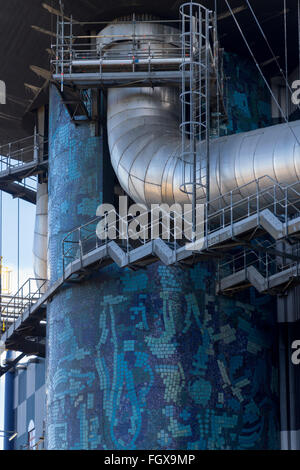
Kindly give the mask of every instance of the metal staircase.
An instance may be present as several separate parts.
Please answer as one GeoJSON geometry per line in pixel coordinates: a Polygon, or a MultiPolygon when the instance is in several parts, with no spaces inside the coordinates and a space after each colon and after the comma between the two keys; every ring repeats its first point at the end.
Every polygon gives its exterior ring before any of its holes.
{"type": "Polygon", "coordinates": [[[5,348],[11,349],[30,354],[35,354],[44,356],[45,352],[45,344],[46,328],[45,324],[46,314],[46,308],[44,303],[40,303],[41,298],[47,289],[47,280],[34,278],[29,278],[20,288],[14,296],[8,297],[3,296],[1,306],[1,339],[3,342],[3,338],[10,329],[12,334],[11,334],[8,341],[5,342],[5,348]]]}
{"type": "Polygon", "coordinates": [[[274,295],[284,293],[290,286],[300,283],[300,247],[299,242],[292,243],[287,240],[274,243],[266,242],[261,246],[252,244],[252,248],[246,248],[233,255],[231,259],[219,264],[218,271],[219,280],[217,286],[217,292],[231,295],[244,289],[253,286],[259,293],[268,293],[274,295]]]}
{"type": "Polygon", "coordinates": [[[2,332],[6,331],[10,325],[16,321],[22,315],[25,310],[39,300],[42,294],[45,290],[47,281],[43,279],[33,278],[29,278],[19,289],[14,296],[3,295],[1,305],[1,328],[2,332]]]}
{"type": "MultiPolygon", "coordinates": [[[[202,205],[203,217],[197,240],[193,243],[181,237],[175,222],[176,218],[186,225],[188,233],[192,233],[192,219],[189,211],[183,214],[172,213],[173,223],[164,218],[171,215],[162,210],[159,218],[141,225],[138,217],[120,217],[114,210],[105,213],[104,217],[97,217],[67,234],[62,243],[62,276],[51,284],[44,280],[39,280],[41,286],[35,291],[31,286],[29,295],[23,295],[25,291],[17,293],[2,312],[2,320],[5,326],[1,339],[6,348],[43,355],[45,351],[44,339],[45,327],[41,324],[46,318],[45,305],[60,288],[70,282],[80,282],[90,276],[92,272],[112,263],[135,270],[160,260],[164,265],[175,265],[181,267],[190,266],[202,260],[213,258],[219,261],[217,289],[219,293],[231,294],[253,284],[259,292],[279,293],[292,283],[300,281],[300,182],[288,186],[280,185],[269,177],[262,177],[202,205]],[[141,226],[138,233],[133,238],[130,223],[137,222],[141,226]],[[105,237],[105,233],[111,233],[113,239],[105,237]],[[150,237],[155,231],[158,235],[154,238],[150,237]],[[240,196],[249,192],[248,198],[240,196]]],[[[146,212],[151,220],[153,211],[146,212]]]]}
{"type": "Polygon", "coordinates": [[[36,132],[33,135],[20,140],[0,146],[0,190],[31,203],[36,203],[36,176],[43,174],[47,171],[48,163],[48,152],[47,148],[48,142],[36,132]]]}
{"type": "MultiPolygon", "coordinates": [[[[169,215],[162,212],[162,217],[156,224],[160,225],[160,231],[164,236],[149,240],[149,234],[153,232],[155,226],[150,222],[141,228],[139,236],[134,240],[128,236],[123,240],[125,226],[129,227],[126,221],[113,211],[113,221],[109,222],[112,214],[108,213],[103,217],[97,217],[86,224],[73,230],[63,239],[63,276],[66,280],[76,273],[84,274],[85,269],[94,264],[115,262],[119,267],[142,267],[146,264],[160,260],[166,265],[185,263],[190,257],[195,261],[208,256],[219,257],[229,256],[230,250],[235,250],[239,246],[251,244],[253,240],[263,235],[267,235],[274,240],[296,240],[300,238],[300,202],[299,183],[284,187],[268,177],[263,177],[207,203],[203,204],[202,231],[195,242],[190,242],[183,238],[179,237],[174,228],[168,231],[164,225],[164,217],[169,215]],[[107,228],[105,232],[114,234],[114,239],[99,239],[96,232],[98,223],[107,228]],[[247,187],[252,188],[254,184],[257,190],[245,199],[240,196],[242,191],[247,193],[247,187]],[[224,202],[229,201],[229,204],[224,206],[224,202]]],[[[172,214],[181,218],[182,226],[192,226],[190,214],[172,214]]],[[[287,257],[293,256],[284,253],[277,249],[275,253],[287,257]]],[[[148,216],[152,220],[152,211],[148,211],[148,216]]],[[[275,250],[267,246],[266,251],[275,250]]]]}

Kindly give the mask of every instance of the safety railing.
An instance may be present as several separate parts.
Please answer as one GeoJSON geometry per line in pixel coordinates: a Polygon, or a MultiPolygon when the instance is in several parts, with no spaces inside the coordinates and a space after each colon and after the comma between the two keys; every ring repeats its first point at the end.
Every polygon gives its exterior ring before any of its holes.
{"type": "Polygon", "coordinates": [[[237,188],[215,199],[209,201],[205,206],[206,220],[209,225],[208,229],[210,233],[229,226],[234,230],[234,224],[246,218],[256,215],[259,224],[262,210],[268,209],[284,223],[286,232],[288,231],[288,221],[293,217],[300,215],[300,183],[296,182],[290,185],[284,185],[280,184],[269,176],[263,176],[237,188]]]}
{"type": "MultiPolygon", "coordinates": [[[[72,83],[79,82],[83,79],[85,74],[91,74],[86,85],[91,87],[92,83],[101,81],[104,85],[106,78],[111,85],[111,80],[125,84],[132,83],[132,78],[125,74],[123,78],[119,72],[139,72],[144,73],[134,83],[138,86],[148,79],[151,84],[154,78],[152,72],[156,72],[155,79],[162,83],[174,79],[176,83],[181,82],[179,71],[183,63],[186,69],[185,78],[189,83],[191,73],[194,69],[196,55],[201,69],[200,63],[208,65],[206,83],[202,73],[198,74],[197,84],[193,79],[193,86],[199,87],[200,96],[207,91],[208,79],[217,99],[211,102],[216,126],[212,131],[216,135],[220,134],[220,122],[227,119],[223,101],[223,86],[222,55],[217,38],[217,33],[215,25],[216,17],[207,30],[208,48],[203,44],[202,35],[192,33],[193,39],[192,48],[189,36],[182,36],[186,15],[180,14],[180,19],[163,21],[150,19],[137,20],[134,14],[131,20],[117,21],[113,23],[112,30],[105,30],[96,35],[87,35],[83,33],[84,22],[73,21],[72,16],[68,19],[62,16],[57,16],[56,33],[56,42],[51,45],[52,54],[51,65],[53,77],[60,83],[63,92],[65,82],[72,83]],[[154,29],[143,31],[143,23],[154,23],[154,29]],[[130,33],[124,28],[124,24],[132,27],[130,33]],[[155,28],[155,24],[162,24],[164,29],[155,28]],[[121,42],[127,48],[120,47],[121,42]],[[174,27],[169,30],[168,24],[174,27]],[[117,78],[114,73],[117,72],[117,78]]],[[[94,28],[103,28],[104,22],[93,22],[94,28]]],[[[204,110],[198,112],[198,120],[204,110]]],[[[196,20],[193,16],[192,22],[196,20]]]]}
{"type": "Polygon", "coordinates": [[[45,438],[43,437],[41,437],[36,443],[31,445],[29,444],[25,444],[20,446],[20,449],[24,451],[42,450],[44,450],[45,442],[45,438]]]}
{"type": "Polygon", "coordinates": [[[4,307],[2,307],[1,314],[1,324],[2,333],[6,331],[8,327],[13,324],[15,325],[17,320],[21,317],[22,320],[24,312],[37,302],[46,291],[48,282],[46,279],[34,278],[29,278],[18,290],[14,296],[10,299],[4,307]]]}
{"type": "MultiPolygon", "coordinates": [[[[69,68],[70,74],[73,66],[82,65],[75,61],[85,61],[86,65],[91,66],[96,64],[87,62],[90,61],[102,62],[101,66],[110,65],[127,64],[134,65],[134,63],[145,63],[147,66],[149,61],[153,63],[164,63],[164,59],[178,59],[175,63],[179,64],[181,57],[181,50],[180,31],[169,30],[161,31],[156,34],[152,34],[148,31],[145,33],[141,28],[143,23],[149,23],[149,21],[141,21],[134,19],[125,21],[115,22],[113,27],[121,29],[118,34],[99,33],[95,36],[82,34],[78,22],[74,22],[71,17],[69,21],[64,18],[57,17],[57,31],[55,44],[50,45],[53,51],[54,59],[51,60],[55,72],[60,73],[63,67],[69,68]],[[117,43],[121,41],[127,43],[126,51],[118,50],[110,50],[109,46],[112,42],[117,43]],[[129,34],[120,33],[125,29],[121,27],[125,24],[132,26],[132,32],[129,34]],[[161,46],[164,43],[163,51],[161,46]]],[[[164,22],[157,20],[152,20],[151,23],[164,24],[164,22]]],[[[172,60],[168,61],[172,64],[172,60]]]]}
{"type": "Polygon", "coordinates": [[[235,252],[230,258],[218,263],[218,277],[219,281],[225,278],[248,268],[253,267],[268,281],[270,277],[290,269],[296,266],[296,274],[300,276],[300,243],[297,242],[292,245],[285,241],[274,243],[266,240],[262,242],[256,240],[252,245],[252,247],[245,247],[242,249],[235,252]]]}
{"type": "MultiPolygon", "coordinates": [[[[79,259],[82,263],[83,257],[96,249],[108,244],[112,240],[116,242],[123,250],[127,254],[139,247],[145,245],[152,239],[156,239],[161,238],[175,250],[187,243],[193,240],[192,225],[192,210],[186,210],[184,214],[180,213],[180,206],[178,205],[176,209],[169,212],[160,207],[148,211],[145,206],[140,206],[141,212],[136,218],[130,215],[122,217],[119,216],[114,209],[108,211],[102,216],[97,217],[68,233],[62,242],[63,274],[68,263],[79,259]],[[141,227],[138,231],[134,230],[137,226],[141,227]],[[184,230],[184,238],[182,235],[184,230]]],[[[196,236],[200,237],[204,235],[203,223],[203,209],[199,208],[198,217],[199,222],[196,236]]]]}
{"type": "MultiPolygon", "coordinates": [[[[157,47],[157,38],[153,36],[153,43],[149,39],[146,46],[138,49],[133,44],[134,41],[145,41],[144,36],[135,35],[135,39],[132,35],[124,36],[123,34],[122,39],[129,42],[127,51],[117,51],[106,49],[102,47],[91,47],[90,43],[68,45],[64,47],[63,52],[59,49],[56,58],[52,60],[52,64],[61,66],[61,61],[68,65],[77,66],[85,65],[90,66],[100,65],[98,61],[102,61],[102,66],[131,65],[133,64],[148,65],[149,60],[153,64],[180,64],[181,54],[180,44],[170,47],[157,47]],[[84,60],[84,63],[79,62],[84,60]]],[[[119,35],[111,36],[111,40],[115,41],[119,40],[119,35]]],[[[104,37],[100,35],[96,38],[100,40],[104,37]]]]}
{"type": "Polygon", "coordinates": [[[183,212],[181,206],[177,205],[170,208],[169,212],[162,206],[155,207],[148,211],[145,206],[141,206],[141,211],[136,217],[128,216],[122,217],[112,208],[105,212],[103,216],[97,217],[68,233],[62,243],[63,273],[69,263],[76,260],[82,260],[84,256],[114,239],[127,254],[138,247],[147,244],[151,239],[160,238],[172,245],[175,250],[192,241],[202,241],[201,245],[195,245],[195,250],[198,246],[204,249],[208,249],[210,236],[223,229],[229,228],[233,239],[235,235],[235,227],[238,222],[253,216],[256,218],[257,226],[260,226],[260,217],[263,210],[269,209],[283,224],[287,236],[288,234],[288,224],[291,219],[300,216],[300,183],[296,183],[286,186],[281,185],[268,176],[264,176],[227,193],[206,203],[197,206],[197,222],[196,233],[193,233],[193,211],[189,208],[183,212]],[[138,225],[140,230],[135,230],[138,225]],[[249,196],[245,196],[248,192],[249,196]]]}
{"type": "MultiPolygon", "coordinates": [[[[65,74],[86,73],[91,70],[99,74],[99,78],[104,78],[106,72],[115,71],[143,71],[147,72],[172,70],[177,73],[183,60],[182,40],[182,18],[177,21],[142,20],[138,22],[133,15],[132,20],[114,22],[114,29],[119,28],[119,34],[100,33],[94,36],[83,34],[81,26],[85,23],[73,21],[72,17],[68,20],[58,15],[56,30],[56,42],[51,45],[52,53],[51,65],[53,75],[61,81],[61,89],[63,90],[65,74]],[[148,30],[144,32],[140,26],[148,22],[161,24],[165,27],[167,23],[174,23],[178,30],[165,29],[165,32],[159,31],[152,33],[148,30]],[[131,33],[122,35],[122,28],[123,24],[132,24],[131,33]],[[126,44],[126,50],[117,46],[122,42],[126,44]],[[116,44],[116,48],[110,48],[112,43],[116,44]]],[[[210,51],[213,75],[220,72],[215,68],[215,48],[210,51]]],[[[193,59],[188,56],[188,51],[184,51],[186,64],[193,59]]],[[[207,52],[204,48],[199,51],[199,55],[204,57],[207,52]]]]}
{"type": "MultiPolygon", "coordinates": [[[[51,45],[53,52],[53,58],[51,61],[53,73],[57,75],[70,74],[83,67],[83,73],[89,67],[94,67],[101,74],[106,71],[119,66],[123,69],[128,66],[134,72],[139,67],[150,71],[156,67],[173,66],[177,71],[182,59],[180,33],[159,33],[155,35],[148,34],[140,34],[135,31],[137,26],[144,21],[129,20],[126,22],[115,23],[115,26],[125,23],[129,24],[132,23],[133,34],[101,34],[94,36],[90,36],[80,34],[80,29],[77,28],[79,24],[71,19],[68,21],[58,16],[57,21],[57,26],[56,43],[51,45]],[[126,51],[118,50],[110,50],[109,43],[125,41],[127,45],[126,51]],[[164,43],[163,50],[160,43],[164,43]]],[[[162,23],[158,21],[151,22],[162,23]]]]}
{"type": "Polygon", "coordinates": [[[34,162],[38,163],[42,161],[45,157],[45,151],[47,143],[43,136],[39,135],[38,133],[34,133],[34,135],[27,137],[23,139],[0,146],[0,172],[20,167],[28,163],[34,162]]]}
{"type": "Polygon", "coordinates": [[[0,146],[0,176],[7,177],[7,175],[15,175],[18,186],[23,187],[32,191],[36,191],[37,184],[36,177],[28,171],[28,173],[21,172],[26,169],[32,164],[37,166],[45,160],[47,159],[48,147],[48,141],[44,139],[44,137],[35,132],[34,135],[0,146]]]}

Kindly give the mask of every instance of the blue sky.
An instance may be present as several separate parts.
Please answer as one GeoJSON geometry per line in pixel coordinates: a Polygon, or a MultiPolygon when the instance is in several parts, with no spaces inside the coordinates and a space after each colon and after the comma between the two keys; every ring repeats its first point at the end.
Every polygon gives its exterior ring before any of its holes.
{"type": "MultiPolygon", "coordinates": [[[[17,286],[17,258],[18,236],[18,204],[17,199],[13,199],[9,194],[3,193],[2,214],[3,225],[2,230],[3,249],[2,247],[3,262],[4,266],[7,266],[13,270],[13,293],[17,286]]],[[[25,281],[28,277],[33,276],[32,264],[33,266],[32,255],[33,239],[35,216],[35,206],[25,201],[20,200],[20,284],[25,281]]]]}
{"type": "MultiPolygon", "coordinates": [[[[3,261],[4,266],[7,266],[13,270],[12,288],[13,294],[17,286],[17,273],[18,221],[18,204],[17,199],[13,199],[10,195],[2,192],[2,218],[3,222],[2,229],[2,240],[3,245],[2,249],[3,261]]],[[[33,266],[32,257],[33,238],[35,217],[35,206],[20,199],[20,284],[26,281],[27,277],[33,276],[32,264],[33,266]]],[[[0,380],[0,430],[4,429],[3,415],[4,401],[4,376],[0,380]]],[[[0,449],[3,449],[3,440],[0,436],[0,449]]]]}

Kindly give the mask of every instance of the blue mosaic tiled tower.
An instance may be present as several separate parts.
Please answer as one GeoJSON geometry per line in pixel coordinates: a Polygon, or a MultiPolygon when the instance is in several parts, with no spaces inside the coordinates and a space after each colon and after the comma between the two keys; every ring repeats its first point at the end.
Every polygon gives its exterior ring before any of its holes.
{"type": "MultiPolygon", "coordinates": [[[[215,265],[206,261],[186,270],[157,263],[144,270],[134,272],[111,265],[96,272],[83,282],[65,286],[48,305],[47,429],[48,449],[279,449],[279,414],[276,327],[273,305],[267,297],[256,297],[254,290],[240,299],[215,296],[215,265]]],[[[56,89],[52,87],[50,96],[49,257],[52,282],[61,274],[61,242],[66,233],[95,216],[97,205],[102,201],[103,178],[103,138],[94,136],[91,124],[72,125],[56,89]]],[[[251,93],[247,102],[247,91],[241,88],[235,102],[236,107],[230,116],[232,129],[239,130],[234,120],[255,102],[251,93]]]]}

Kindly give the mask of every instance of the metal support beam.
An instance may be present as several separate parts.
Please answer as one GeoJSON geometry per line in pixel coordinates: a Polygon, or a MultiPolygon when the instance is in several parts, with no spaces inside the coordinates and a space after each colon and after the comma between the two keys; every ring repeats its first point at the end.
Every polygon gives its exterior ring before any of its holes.
{"type": "Polygon", "coordinates": [[[21,359],[23,359],[26,355],[25,351],[24,353],[23,351],[15,360],[9,361],[4,367],[0,367],[0,377],[10,370],[15,368],[15,367],[21,359]]]}

